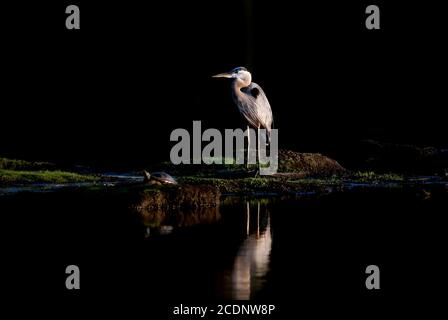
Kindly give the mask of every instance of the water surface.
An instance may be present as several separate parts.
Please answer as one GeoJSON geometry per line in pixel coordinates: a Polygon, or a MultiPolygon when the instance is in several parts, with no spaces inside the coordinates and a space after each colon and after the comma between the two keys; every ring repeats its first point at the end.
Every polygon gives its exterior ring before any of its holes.
{"type": "Polygon", "coordinates": [[[5,238],[4,265],[9,268],[14,290],[25,291],[33,290],[26,277],[30,264],[39,276],[35,281],[35,287],[43,286],[54,293],[63,291],[64,269],[68,264],[78,264],[83,271],[83,299],[94,302],[96,296],[118,297],[150,301],[191,302],[227,299],[246,300],[287,301],[299,298],[302,304],[320,299],[356,301],[365,296],[365,266],[376,263],[384,272],[384,289],[381,294],[385,297],[424,290],[431,291],[446,266],[444,259],[447,241],[445,220],[448,206],[448,190],[445,184],[425,184],[424,186],[380,187],[352,186],[349,190],[322,195],[314,194],[291,197],[223,197],[219,207],[200,209],[188,212],[176,210],[170,212],[154,211],[143,214],[134,212],[124,196],[68,190],[49,193],[22,193],[0,197],[0,206],[3,234],[5,238]],[[410,281],[414,272],[426,275],[410,281]]]}

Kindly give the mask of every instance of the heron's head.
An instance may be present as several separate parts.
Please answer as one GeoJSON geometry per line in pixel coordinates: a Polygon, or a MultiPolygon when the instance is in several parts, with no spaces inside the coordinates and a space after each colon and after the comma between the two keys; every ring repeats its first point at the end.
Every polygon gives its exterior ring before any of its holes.
{"type": "Polygon", "coordinates": [[[249,86],[251,82],[252,78],[251,79],[251,74],[246,68],[242,67],[239,67],[235,68],[229,72],[219,74],[212,76],[215,78],[229,78],[233,79],[243,86],[249,86]]]}

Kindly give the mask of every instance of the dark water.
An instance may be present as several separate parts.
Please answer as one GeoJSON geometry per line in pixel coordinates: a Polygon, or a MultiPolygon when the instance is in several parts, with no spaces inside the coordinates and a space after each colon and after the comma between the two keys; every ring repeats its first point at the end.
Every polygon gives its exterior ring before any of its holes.
{"type": "Polygon", "coordinates": [[[323,305],[350,310],[351,303],[367,307],[373,302],[378,308],[392,305],[404,297],[409,301],[434,296],[435,301],[441,298],[437,291],[443,284],[447,268],[445,260],[447,237],[445,220],[448,206],[448,187],[443,184],[386,188],[361,187],[320,196],[254,198],[224,197],[220,208],[206,208],[192,212],[147,212],[142,215],[132,211],[126,198],[113,195],[68,190],[45,194],[28,193],[0,197],[0,209],[2,222],[4,283],[10,297],[29,295],[36,301],[40,299],[84,306],[104,308],[98,301],[99,297],[120,306],[144,305],[148,313],[157,311],[166,314],[175,303],[208,303],[213,301],[253,299],[277,304],[282,313],[293,312],[299,305],[301,310],[312,309],[317,313],[328,313],[329,309],[317,307],[323,305]],[[65,266],[75,264],[81,268],[82,289],[77,293],[65,291],[65,266]],[[365,267],[371,264],[378,265],[381,271],[381,290],[374,292],[365,289],[365,267]]]}

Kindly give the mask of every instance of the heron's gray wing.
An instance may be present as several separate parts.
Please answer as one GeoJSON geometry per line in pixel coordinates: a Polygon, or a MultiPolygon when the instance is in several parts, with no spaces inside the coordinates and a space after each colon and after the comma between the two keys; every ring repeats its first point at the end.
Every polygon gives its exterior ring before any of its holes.
{"type": "Polygon", "coordinates": [[[273,117],[271,108],[268,100],[264,92],[261,87],[257,84],[252,82],[248,87],[242,89],[243,95],[242,99],[239,101],[241,105],[240,110],[243,115],[252,126],[257,127],[259,126],[266,129],[270,132],[272,125],[273,117]]]}

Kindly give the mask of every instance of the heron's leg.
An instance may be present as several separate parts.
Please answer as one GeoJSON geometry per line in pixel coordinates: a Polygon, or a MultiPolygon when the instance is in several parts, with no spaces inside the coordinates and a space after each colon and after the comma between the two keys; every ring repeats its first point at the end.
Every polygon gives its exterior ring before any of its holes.
{"type": "Polygon", "coordinates": [[[260,201],[258,201],[257,219],[257,238],[261,237],[260,236],[260,201]]]}
{"type": "Polygon", "coordinates": [[[246,234],[249,235],[250,230],[249,226],[250,228],[250,210],[249,203],[250,202],[246,201],[247,205],[246,206],[247,215],[246,228],[246,234]]]}
{"type": "Polygon", "coordinates": [[[258,157],[258,169],[260,169],[261,159],[260,154],[261,156],[260,149],[260,142],[261,138],[260,133],[260,126],[258,126],[257,133],[257,141],[258,157]]]}
{"type": "Polygon", "coordinates": [[[250,150],[250,129],[248,124],[247,129],[248,144],[247,149],[247,159],[246,168],[249,168],[250,150]]]}

